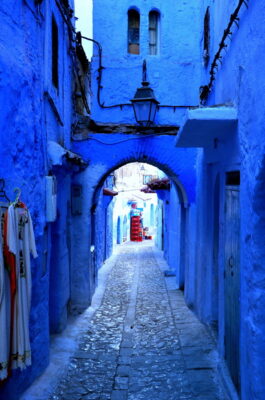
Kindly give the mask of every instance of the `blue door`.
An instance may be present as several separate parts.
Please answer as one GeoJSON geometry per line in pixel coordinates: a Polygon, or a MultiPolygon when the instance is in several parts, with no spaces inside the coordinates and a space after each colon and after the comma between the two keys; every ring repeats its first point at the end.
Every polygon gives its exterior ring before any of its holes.
{"type": "Polygon", "coordinates": [[[213,250],[212,254],[213,264],[212,287],[213,288],[212,293],[212,326],[218,333],[218,317],[219,303],[218,299],[219,293],[219,241],[220,223],[219,218],[220,220],[220,175],[218,174],[215,181],[214,190],[214,194],[213,225],[213,250]]]}
{"type": "Polygon", "coordinates": [[[237,390],[239,390],[240,380],[240,366],[239,362],[240,358],[239,338],[240,328],[240,248],[240,218],[239,185],[232,185],[230,186],[226,186],[225,205],[225,268],[224,273],[225,303],[225,358],[233,381],[237,390]]]}

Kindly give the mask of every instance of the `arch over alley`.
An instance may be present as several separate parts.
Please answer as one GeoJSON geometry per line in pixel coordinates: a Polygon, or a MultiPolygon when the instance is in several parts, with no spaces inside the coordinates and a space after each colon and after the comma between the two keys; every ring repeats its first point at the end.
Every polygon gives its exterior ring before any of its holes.
{"type": "MultiPolygon", "coordinates": [[[[99,203],[103,185],[107,177],[116,169],[131,162],[142,162],[150,164],[162,170],[174,184],[181,204],[184,210],[181,215],[185,215],[185,221],[189,223],[186,215],[192,211],[196,197],[196,185],[195,162],[197,150],[193,149],[176,149],[174,145],[176,135],[154,135],[140,134],[136,135],[120,134],[111,135],[105,134],[91,134],[90,138],[84,141],[75,141],[73,148],[89,165],[85,171],[76,175],[75,182],[82,187],[82,214],[76,217],[73,224],[74,238],[74,246],[76,250],[76,257],[71,291],[73,305],[82,308],[88,305],[96,285],[96,273],[94,263],[97,256],[97,249],[95,249],[96,237],[102,235],[101,230],[95,231],[95,223],[94,212],[99,203]]],[[[189,265],[191,269],[192,262],[190,259],[189,265]]],[[[188,245],[192,247],[192,239],[188,245]]]]}

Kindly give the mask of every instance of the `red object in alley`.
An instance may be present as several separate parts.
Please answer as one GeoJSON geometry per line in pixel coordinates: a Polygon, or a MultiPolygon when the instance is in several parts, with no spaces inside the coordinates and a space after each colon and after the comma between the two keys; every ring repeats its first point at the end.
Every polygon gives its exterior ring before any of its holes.
{"type": "Polygon", "coordinates": [[[137,241],[141,242],[143,239],[143,230],[141,225],[140,216],[132,216],[131,219],[130,241],[137,241]]]}

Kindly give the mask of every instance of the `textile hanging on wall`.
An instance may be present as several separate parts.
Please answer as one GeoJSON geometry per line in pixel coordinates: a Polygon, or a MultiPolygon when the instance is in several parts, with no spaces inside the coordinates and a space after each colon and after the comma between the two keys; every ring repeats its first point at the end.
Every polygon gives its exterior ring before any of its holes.
{"type": "Polygon", "coordinates": [[[7,229],[7,244],[9,252],[15,255],[16,263],[16,292],[14,308],[13,325],[13,331],[11,347],[11,369],[18,368],[23,369],[27,366],[31,365],[31,354],[29,332],[29,320],[31,297],[31,290],[32,286],[31,279],[30,252],[34,258],[37,257],[33,228],[30,213],[24,204],[20,202],[18,204],[9,206],[8,210],[7,229]]]}
{"type": "MultiPolygon", "coordinates": [[[[15,307],[16,289],[17,285],[16,272],[16,259],[14,254],[9,251],[7,243],[7,238],[8,216],[8,212],[6,212],[4,216],[4,259],[5,267],[8,271],[9,277],[9,283],[8,281],[9,287],[9,317],[10,321],[9,326],[9,336],[10,340],[9,345],[9,356],[8,375],[12,374],[11,373],[11,358],[13,338],[14,328],[14,313],[15,307]]],[[[6,286],[6,290],[8,290],[7,285],[6,286]]]]}
{"type": "Polygon", "coordinates": [[[4,250],[4,236],[3,238],[4,230],[4,218],[6,209],[0,207],[1,230],[0,233],[0,380],[6,379],[8,375],[8,371],[10,363],[10,314],[10,284],[8,271],[6,267],[5,267],[3,254],[4,250]]]}

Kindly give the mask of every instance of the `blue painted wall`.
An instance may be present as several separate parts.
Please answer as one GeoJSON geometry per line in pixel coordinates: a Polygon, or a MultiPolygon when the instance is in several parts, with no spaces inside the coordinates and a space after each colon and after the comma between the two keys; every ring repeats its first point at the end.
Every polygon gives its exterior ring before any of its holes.
{"type": "MultiPolygon", "coordinates": [[[[263,2],[249,2],[248,9],[243,5],[239,14],[240,19],[239,28],[233,26],[231,40],[227,41],[228,47],[223,53],[222,65],[218,69],[213,89],[207,102],[208,105],[221,104],[233,104],[238,113],[238,127],[236,132],[232,135],[214,151],[205,150],[199,162],[198,179],[198,205],[201,210],[198,220],[198,238],[200,238],[197,262],[198,268],[198,277],[205,276],[209,290],[203,290],[201,277],[196,287],[197,299],[197,307],[201,316],[209,321],[215,313],[216,303],[211,301],[216,283],[213,279],[212,272],[213,263],[212,259],[214,214],[214,187],[217,174],[219,174],[220,196],[219,278],[219,353],[224,354],[223,340],[224,336],[224,281],[223,277],[224,255],[224,198],[225,172],[234,169],[241,169],[240,201],[241,233],[240,231],[241,253],[240,261],[241,281],[240,303],[241,307],[241,324],[239,338],[241,351],[241,399],[262,399],[264,395],[264,383],[265,375],[262,357],[264,353],[264,334],[265,330],[264,309],[265,300],[263,280],[264,270],[264,245],[260,243],[264,234],[264,202],[260,200],[264,197],[264,130],[265,126],[264,107],[265,98],[264,91],[264,76],[265,60],[262,54],[265,32],[264,24],[265,8],[263,2]],[[203,266],[199,261],[204,258],[205,262],[203,266]]],[[[210,62],[216,52],[223,32],[238,1],[204,1],[203,17],[206,7],[210,5],[211,21],[211,41],[210,62]]],[[[203,84],[208,83],[209,67],[201,71],[203,84]]]]}
{"type": "MultiPolygon", "coordinates": [[[[96,261],[96,271],[102,266],[104,261],[112,254],[113,244],[113,196],[103,195],[103,189],[101,189],[99,197],[97,202],[95,222],[94,233],[95,237],[94,239],[94,243],[96,251],[95,253],[96,261]]],[[[103,188],[113,189],[113,177],[111,174],[106,180],[103,184],[103,188]]],[[[122,233],[120,230],[120,239],[122,233]]]]}
{"type": "Polygon", "coordinates": [[[156,246],[160,249],[164,251],[164,256],[168,264],[171,271],[175,273],[176,277],[176,287],[180,289],[185,289],[186,281],[190,281],[192,277],[189,276],[188,269],[189,255],[191,256],[195,254],[195,248],[192,241],[189,240],[190,232],[188,228],[188,223],[189,207],[184,206],[182,197],[174,183],[171,182],[169,190],[157,190],[157,194],[160,201],[157,213],[158,236],[156,240],[156,246]]]}
{"type": "Polygon", "coordinates": [[[42,250],[40,246],[45,224],[45,185],[44,176],[45,158],[42,127],[42,50],[38,43],[42,43],[43,32],[36,20],[32,15],[30,8],[24,4],[13,1],[3,1],[0,5],[1,26],[0,41],[1,50],[0,55],[0,104],[2,112],[0,118],[1,133],[0,142],[0,177],[6,180],[6,191],[10,199],[14,199],[13,187],[19,186],[22,191],[21,197],[30,209],[33,221],[39,256],[32,264],[33,291],[32,296],[32,306],[30,318],[30,334],[32,350],[32,366],[22,373],[17,371],[1,391],[0,399],[17,399],[19,394],[48,364],[49,329],[48,310],[48,273],[43,271],[41,254],[42,250]],[[36,98],[35,93],[40,93],[36,98]],[[19,66],[16,60],[20,60],[19,66]],[[41,357],[39,352],[41,348],[41,357]]]}
{"type": "Polygon", "coordinates": [[[163,206],[163,200],[158,199],[158,203],[156,208],[155,217],[157,227],[155,240],[155,244],[156,246],[159,250],[163,250],[164,242],[164,227],[162,222],[163,220],[163,211],[164,213],[163,206]]]}
{"type": "MultiPolygon", "coordinates": [[[[147,59],[148,79],[158,100],[165,105],[199,105],[198,99],[201,73],[200,62],[200,5],[196,0],[177,2],[173,0],[156,0],[150,2],[123,0],[117,0],[114,4],[106,0],[97,0],[93,6],[93,36],[103,47],[103,63],[104,67],[102,81],[102,101],[106,106],[119,103],[128,103],[133,97],[142,80],[142,67],[143,59],[147,59]],[[130,8],[138,10],[140,14],[140,54],[136,55],[127,53],[127,13],[130,8]],[[160,14],[160,21],[159,48],[158,55],[149,55],[148,44],[148,15],[151,10],[157,10],[160,14]]],[[[120,108],[99,109],[95,95],[92,106],[92,118],[100,122],[135,123],[132,107],[125,107],[121,112],[120,108]]],[[[184,112],[181,108],[177,110],[161,108],[157,115],[157,123],[164,124],[178,124],[182,119],[184,112]]],[[[92,69],[93,92],[97,94],[97,71],[99,59],[96,47],[94,46],[92,69]]]]}
{"type": "Polygon", "coordinates": [[[67,240],[70,234],[70,222],[69,220],[71,211],[70,207],[69,194],[70,179],[69,175],[63,174],[56,174],[58,183],[57,189],[58,191],[57,199],[58,203],[58,214],[55,222],[51,223],[51,239],[50,272],[49,303],[50,325],[50,333],[56,333],[61,332],[65,327],[67,322],[68,308],[68,303],[70,299],[70,261],[71,251],[68,240],[67,240]]]}
{"type": "Polygon", "coordinates": [[[38,258],[32,262],[32,278],[33,282],[30,321],[30,335],[32,354],[32,366],[22,372],[18,370],[13,372],[12,376],[0,390],[0,398],[6,400],[18,399],[20,394],[47,367],[49,360],[49,342],[50,326],[53,331],[61,330],[66,325],[67,311],[67,304],[70,297],[69,279],[70,261],[69,240],[71,224],[69,220],[70,179],[71,171],[65,171],[63,166],[55,171],[47,152],[47,140],[53,140],[69,148],[72,117],[72,91],[71,58],[68,51],[69,43],[66,30],[60,12],[54,1],[44,2],[38,7],[33,0],[26,0],[22,2],[2,0],[0,6],[1,27],[0,38],[0,105],[1,109],[0,122],[1,129],[0,146],[0,178],[4,178],[6,183],[6,192],[12,201],[14,197],[13,188],[19,186],[22,191],[21,199],[26,203],[31,213],[33,222],[38,254],[38,258]],[[45,176],[52,172],[58,177],[58,220],[53,223],[46,223],[45,176]],[[59,31],[59,90],[57,94],[51,82],[51,18],[52,12],[57,22],[59,31]],[[53,296],[48,296],[50,290],[53,296]]]}

